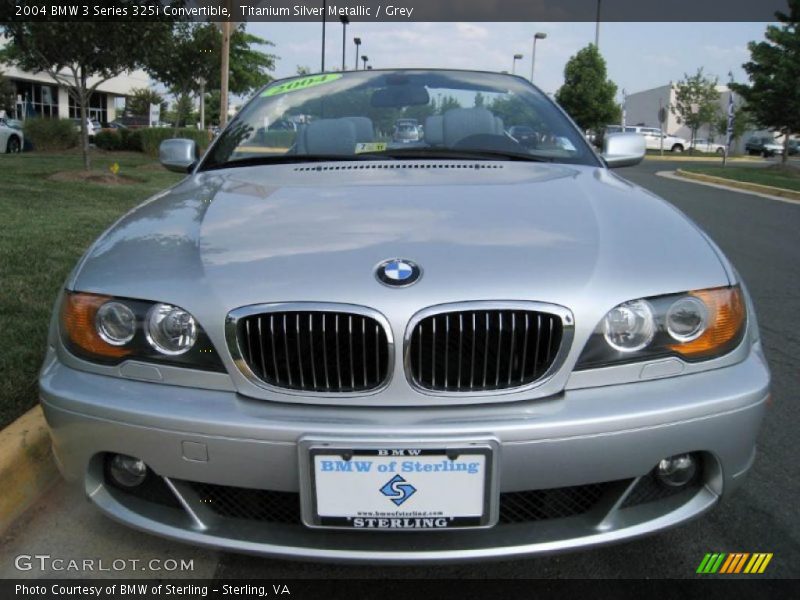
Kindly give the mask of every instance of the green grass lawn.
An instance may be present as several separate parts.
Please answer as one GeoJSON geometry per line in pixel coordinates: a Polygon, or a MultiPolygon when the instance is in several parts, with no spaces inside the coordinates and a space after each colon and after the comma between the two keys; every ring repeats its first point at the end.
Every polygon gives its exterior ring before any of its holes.
{"type": "Polygon", "coordinates": [[[53,302],[66,277],[89,244],[122,214],[155,192],[179,181],[182,176],[168,172],[143,155],[128,153],[93,154],[93,169],[107,173],[110,165],[116,161],[120,167],[118,175],[134,181],[126,185],[107,185],[84,181],[53,181],[48,178],[55,173],[82,170],[82,158],[78,153],[50,154],[29,153],[18,155],[0,155],[0,327],[0,428],[37,403],[36,376],[45,352],[46,335],[53,302]]]}
{"type": "MultiPolygon", "coordinates": [[[[664,152],[665,157],[671,156],[678,157],[687,157],[691,156],[698,157],[716,158],[720,160],[722,159],[722,155],[715,152],[705,152],[697,150],[691,151],[688,149],[682,152],[671,152],[670,149],[665,147],[664,152]]],[[[646,149],[646,156],[660,156],[662,152],[658,149],[646,149]]]]}
{"type": "Polygon", "coordinates": [[[684,171],[698,173],[745,182],[782,188],[791,190],[800,191],[800,168],[790,166],[773,165],[766,167],[743,167],[739,166],[717,167],[710,166],[681,168],[684,171]]]}

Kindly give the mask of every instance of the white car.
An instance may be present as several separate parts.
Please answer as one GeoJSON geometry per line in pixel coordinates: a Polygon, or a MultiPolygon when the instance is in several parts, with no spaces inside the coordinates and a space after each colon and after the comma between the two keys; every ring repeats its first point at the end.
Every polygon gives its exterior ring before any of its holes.
{"type": "MultiPolygon", "coordinates": [[[[87,118],[87,130],[89,139],[93,140],[95,135],[101,131],[102,127],[99,121],[95,119],[91,119],[87,118]]],[[[76,130],[80,133],[81,129],[80,124],[80,118],[73,118],[72,120],[75,126],[76,130]]]]}
{"type": "Polygon", "coordinates": [[[9,125],[7,121],[4,119],[0,121],[0,152],[11,153],[17,153],[21,152],[24,145],[24,135],[21,129],[9,125]]]}
{"type": "Polygon", "coordinates": [[[696,139],[693,144],[689,144],[691,148],[702,152],[712,153],[716,153],[721,155],[725,153],[725,145],[721,144],[715,143],[707,139],[696,139]]]}
{"type": "Polygon", "coordinates": [[[646,148],[650,150],[660,150],[662,147],[662,137],[663,139],[663,149],[669,151],[679,153],[690,147],[689,141],[679,137],[664,133],[658,128],[638,126],[623,126],[608,126],[605,133],[617,133],[621,132],[628,133],[636,133],[641,135],[645,138],[646,148]]]}

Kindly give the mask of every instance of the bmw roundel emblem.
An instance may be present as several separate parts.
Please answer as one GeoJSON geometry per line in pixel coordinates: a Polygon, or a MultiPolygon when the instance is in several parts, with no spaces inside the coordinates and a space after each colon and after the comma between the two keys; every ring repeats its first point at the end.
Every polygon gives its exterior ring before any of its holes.
{"type": "Polygon", "coordinates": [[[402,287],[411,285],[420,279],[422,273],[420,267],[412,261],[397,258],[386,260],[380,263],[377,267],[375,273],[377,279],[385,285],[393,287],[402,287]]]}

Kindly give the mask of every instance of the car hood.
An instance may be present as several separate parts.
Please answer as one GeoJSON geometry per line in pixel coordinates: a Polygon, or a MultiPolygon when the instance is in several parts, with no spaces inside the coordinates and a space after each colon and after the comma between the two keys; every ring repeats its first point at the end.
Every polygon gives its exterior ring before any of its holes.
{"type": "Polygon", "coordinates": [[[633,298],[729,284],[720,258],[702,233],[671,205],[602,168],[513,162],[435,161],[393,161],[389,162],[345,162],[239,168],[198,173],[127,214],[90,248],[69,285],[78,290],[175,303],[193,312],[200,321],[217,321],[231,309],[251,304],[294,301],[342,302],[374,307],[400,325],[421,308],[442,303],[470,300],[534,300],[564,305],[595,324],[611,306],[633,298]],[[377,263],[396,256],[414,261],[423,269],[422,279],[408,288],[389,288],[377,281],[374,274],[377,263]]]}

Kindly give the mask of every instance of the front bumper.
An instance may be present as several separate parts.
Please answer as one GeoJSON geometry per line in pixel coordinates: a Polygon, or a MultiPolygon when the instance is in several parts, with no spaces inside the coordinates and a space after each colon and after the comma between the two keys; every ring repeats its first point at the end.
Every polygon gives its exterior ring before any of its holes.
{"type": "Polygon", "coordinates": [[[181,541],[237,551],[301,559],[405,562],[498,558],[587,547],[648,534],[675,525],[703,513],[736,487],[754,459],[756,437],[769,393],[769,372],[757,344],[744,361],[729,367],[674,378],[568,391],[549,399],[516,403],[437,408],[379,408],[288,405],[250,399],[228,392],[204,390],[119,379],[75,370],[49,355],[40,378],[41,398],[60,469],[68,480],[82,480],[90,497],[106,514],[136,528],[181,541]],[[421,441],[490,440],[497,444],[497,482],[501,498],[537,490],[600,490],[589,508],[546,518],[517,519],[483,530],[408,532],[319,531],[287,519],[258,519],[211,509],[197,494],[198,485],[213,484],[215,489],[247,488],[292,499],[300,492],[299,442],[312,437],[355,442],[363,440],[421,441]],[[106,483],[103,466],[104,453],[126,454],[143,459],[175,495],[170,502],[158,502],[123,492],[106,483]],[[635,503],[650,472],[662,457],[687,452],[701,453],[704,466],[699,484],[681,493],[635,503]]]}

